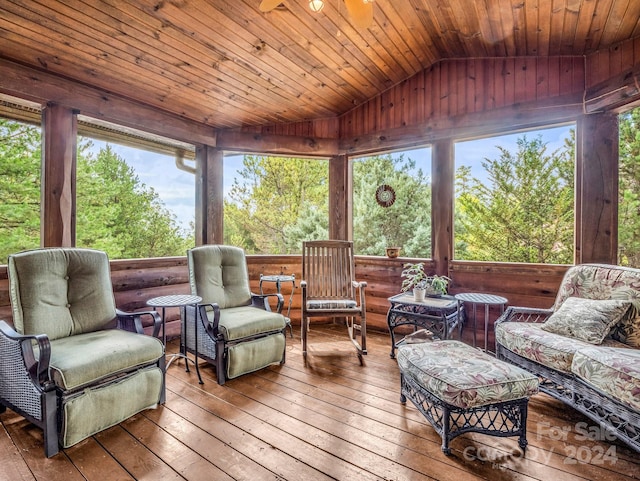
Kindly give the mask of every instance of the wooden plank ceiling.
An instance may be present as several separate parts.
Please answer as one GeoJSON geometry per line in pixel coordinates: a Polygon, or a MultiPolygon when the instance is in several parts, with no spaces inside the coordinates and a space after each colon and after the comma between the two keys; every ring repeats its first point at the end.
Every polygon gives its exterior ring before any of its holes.
{"type": "Polygon", "coordinates": [[[285,0],[276,10],[263,14],[259,9],[260,0],[1,0],[0,5],[0,57],[50,72],[219,128],[234,128],[339,116],[442,59],[518,56],[586,55],[640,35],[640,0],[375,0],[373,24],[368,28],[356,28],[351,24],[343,0],[327,0],[321,13],[310,12],[307,0],[285,0]]]}

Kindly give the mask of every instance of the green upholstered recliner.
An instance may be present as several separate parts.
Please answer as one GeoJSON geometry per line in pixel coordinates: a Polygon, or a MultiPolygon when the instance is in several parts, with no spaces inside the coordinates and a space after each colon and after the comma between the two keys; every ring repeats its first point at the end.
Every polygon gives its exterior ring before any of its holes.
{"type": "Polygon", "coordinates": [[[15,330],[0,320],[0,413],[9,407],[43,429],[45,454],[48,457],[98,432],[119,423],[142,410],[155,407],[165,399],[164,346],[159,339],[143,334],[141,315],[153,316],[156,334],[162,320],[156,312],[125,313],[116,309],[107,254],[101,251],[70,248],[50,248],[28,251],[9,256],[8,268],[10,296],[15,330]]]}
{"type": "Polygon", "coordinates": [[[281,294],[253,295],[250,290],[248,270],[244,251],[238,247],[221,245],[205,245],[188,250],[189,275],[192,294],[202,297],[202,303],[197,307],[187,305],[186,326],[186,348],[198,358],[202,358],[215,365],[218,384],[223,385],[225,381],[263,368],[271,364],[284,363],[286,343],[285,336],[286,321],[284,316],[280,314],[284,301],[281,294]],[[267,299],[274,296],[278,299],[277,312],[272,312],[267,299]]]}

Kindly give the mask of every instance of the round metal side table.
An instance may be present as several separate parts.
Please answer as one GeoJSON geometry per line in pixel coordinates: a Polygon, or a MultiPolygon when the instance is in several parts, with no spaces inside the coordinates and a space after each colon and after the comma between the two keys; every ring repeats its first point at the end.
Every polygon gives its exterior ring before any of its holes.
{"type": "Polygon", "coordinates": [[[189,372],[189,368],[188,361],[193,362],[196,367],[197,374],[200,382],[202,385],[198,364],[187,356],[184,339],[186,338],[186,317],[185,308],[189,305],[196,305],[203,300],[201,297],[192,295],[166,295],[152,298],[147,301],[147,305],[156,309],[161,309],[162,325],[163,334],[162,335],[162,341],[166,348],[166,308],[176,307],[180,308],[180,313],[182,326],[180,348],[180,352],[172,354],[164,369],[167,370],[175,358],[185,358],[186,371],[189,372]]]}
{"type": "Polygon", "coordinates": [[[476,341],[477,331],[476,333],[477,322],[476,309],[478,304],[484,304],[485,308],[484,329],[484,351],[488,351],[488,336],[489,314],[489,307],[493,305],[499,305],[501,310],[501,315],[508,301],[505,297],[490,294],[478,293],[461,293],[455,295],[455,298],[460,301],[459,308],[463,309],[463,303],[468,303],[472,305],[474,327],[473,336],[473,347],[476,347],[476,341]]]}
{"type": "Polygon", "coordinates": [[[289,275],[282,274],[272,275],[266,275],[260,274],[260,279],[259,284],[260,294],[263,295],[263,282],[276,283],[276,291],[279,295],[281,292],[281,287],[282,283],[292,282],[292,288],[288,304],[286,318],[286,322],[290,332],[291,338],[293,338],[293,331],[290,316],[290,312],[296,286],[295,281],[295,274],[289,275]]]}

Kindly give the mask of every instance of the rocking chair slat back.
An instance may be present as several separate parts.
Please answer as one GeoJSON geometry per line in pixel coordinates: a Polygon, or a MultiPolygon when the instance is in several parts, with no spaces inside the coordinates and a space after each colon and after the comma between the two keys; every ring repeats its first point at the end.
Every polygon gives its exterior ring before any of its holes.
{"type": "Polygon", "coordinates": [[[355,294],[353,285],[354,275],[353,244],[349,241],[340,241],[331,240],[327,241],[303,242],[303,279],[307,280],[308,286],[308,299],[354,299],[355,294]]]}

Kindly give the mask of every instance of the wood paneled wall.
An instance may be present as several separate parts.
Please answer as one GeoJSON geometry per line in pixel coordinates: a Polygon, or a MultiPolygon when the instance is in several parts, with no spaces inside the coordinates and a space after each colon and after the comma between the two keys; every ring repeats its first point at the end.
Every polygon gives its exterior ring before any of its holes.
{"type": "Polygon", "coordinates": [[[254,127],[248,126],[241,129],[242,132],[247,133],[278,135],[303,137],[318,138],[339,138],[339,123],[337,117],[321,119],[310,121],[291,123],[274,124],[262,127],[254,127]]]}
{"type": "MultiPolygon", "coordinates": [[[[568,266],[507,264],[470,262],[451,262],[448,274],[452,279],[451,293],[478,291],[500,295],[509,298],[509,304],[536,307],[550,307],[553,303],[557,289],[568,266]]],[[[116,303],[119,308],[126,311],[147,310],[146,301],[155,296],[174,294],[185,294],[190,292],[186,257],[158,258],[111,261],[111,274],[116,303]]],[[[417,259],[401,258],[391,259],[373,256],[356,256],[356,279],[367,282],[367,310],[368,328],[378,330],[387,330],[386,315],[389,307],[388,298],[400,292],[402,267],[404,263],[417,259]]],[[[292,322],[296,326],[300,325],[301,294],[299,287],[301,276],[301,257],[293,255],[266,256],[252,255],[247,257],[252,291],[258,293],[260,274],[295,274],[296,282],[291,313],[292,322]]],[[[0,319],[12,322],[6,265],[0,267],[0,319]]],[[[170,337],[177,336],[180,331],[179,314],[178,309],[167,309],[167,332],[170,337]]],[[[282,293],[285,299],[285,311],[291,292],[291,284],[287,283],[282,286],[282,293]]],[[[275,285],[266,283],[262,285],[265,293],[275,291],[275,285]]],[[[431,262],[425,259],[430,272],[435,272],[431,262]]],[[[492,319],[497,316],[498,312],[491,312],[492,319]]]]}
{"type": "MultiPolygon", "coordinates": [[[[556,56],[552,57],[524,57],[457,59],[442,60],[335,119],[328,119],[248,128],[241,131],[221,131],[218,136],[218,146],[226,148],[239,147],[237,143],[242,137],[234,138],[233,132],[258,136],[280,135],[313,136],[317,138],[340,138],[341,142],[336,151],[328,155],[362,153],[377,149],[420,144],[456,134],[462,136],[484,135],[522,126],[532,126],[570,120],[581,112],[585,85],[585,57],[556,56]],[[490,122],[477,114],[509,109],[490,122]],[[477,119],[469,126],[465,119],[475,114],[477,119]],[[506,116],[515,122],[505,122],[506,116]]],[[[272,152],[272,146],[265,141],[265,152],[272,152]]],[[[253,141],[249,151],[255,152],[257,148],[253,141]]]]}
{"type": "Polygon", "coordinates": [[[523,58],[451,60],[439,62],[341,117],[340,130],[342,137],[371,134],[378,131],[428,123],[438,118],[451,117],[501,108],[507,106],[583,92],[584,88],[584,60],[580,57],[548,57],[544,58],[522,57],[523,58]]]}
{"type": "Polygon", "coordinates": [[[631,105],[640,103],[640,37],[620,44],[587,57],[585,102],[585,112],[589,113],[596,112],[606,109],[618,109],[623,110],[631,105]]]}
{"type": "MultiPolygon", "coordinates": [[[[209,132],[203,127],[195,130],[181,124],[177,138],[200,142],[221,149],[287,153],[303,155],[333,156],[344,161],[344,155],[396,145],[416,144],[489,130],[503,131],[515,125],[532,126],[560,119],[577,120],[584,112],[585,77],[594,91],[617,92],[616,86],[627,85],[633,90],[633,80],[637,77],[639,48],[636,41],[620,46],[619,60],[600,61],[595,55],[588,59],[572,57],[450,60],[442,61],[337,119],[323,120],[241,131],[209,132]],[[491,122],[487,122],[486,112],[492,112],[491,122]],[[391,139],[386,135],[390,132],[397,137],[391,139]],[[602,65],[597,72],[594,65],[602,65]]],[[[549,266],[451,261],[446,239],[450,234],[440,229],[433,237],[442,240],[434,253],[439,253],[437,271],[453,278],[452,293],[478,291],[502,295],[512,304],[549,308],[567,266],[549,266]]],[[[189,292],[185,257],[112,261],[112,274],[117,305],[124,310],[144,309],[147,299],[158,295],[189,292]]],[[[369,326],[374,329],[386,329],[387,298],[399,292],[404,258],[356,257],[357,278],[368,282],[367,294],[369,326]]],[[[39,95],[66,100],[62,105],[79,106],[108,119],[139,127],[132,119],[138,111],[119,100],[107,111],[92,89],[80,85],[74,92],[74,98],[69,101],[68,82],[42,73],[33,81],[24,67],[12,65],[9,78],[14,80],[13,88],[19,91],[24,82],[44,86],[39,95]]],[[[253,291],[257,291],[260,273],[294,273],[298,279],[301,273],[300,256],[248,256],[253,291]]],[[[0,268],[0,318],[11,318],[5,266],[0,268]]],[[[147,117],[154,132],[168,134],[172,127],[165,116],[156,112],[147,117]]],[[[291,315],[295,325],[300,323],[300,294],[296,291],[291,315]]],[[[611,179],[600,197],[594,203],[611,204],[611,179]]],[[[169,334],[178,332],[177,312],[170,312],[169,334]]],[[[599,206],[592,203],[584,213],[585,204],[578,206],[583,217],[596,211],[599,206]]],[[[612,153],[591,149],[606,164],[612,153]]],[[[450,225],[449,215],[443,213],[437,225],[450,225]]],[[[594,128],[599,131],[606,121],[596,119],[594,128]]],[[[444,153],[450,147],[444,142],[439,149],[444,153]]],[[[289,296],[288,286],[284,285],[282,295],[289,296]]],[[[441,171],[442,178],[450,177],[452,173],[441,171]]],[[[206,237],[211,230],[207,227],[201,237],[206,237]]],[[[427,261],[433,272],[436,268],[432,261],[427,261]]],[[[578,238],[584,238],[585,232],[578,231],[578,238]]],[[[590,140],[596,146],[596,132],[590,140]]],[[[601,244],[610,249],[614,243],[601,244]]],[[[603,256],[610,257],[612,253],[607,250],[603,256]]],[[[199,204],[208,204],[203,197],[199,204]]],[[[606,138],[613,141],[608,132],[606,138]]]]}
{"type": "Polygon", "coordinates": [[[608,49],[601,50],[591,55],[586,58],[586,87],[591,88],[627,72],[635,66],[640,65],[640,37],[620,43],[608,49]]]}

